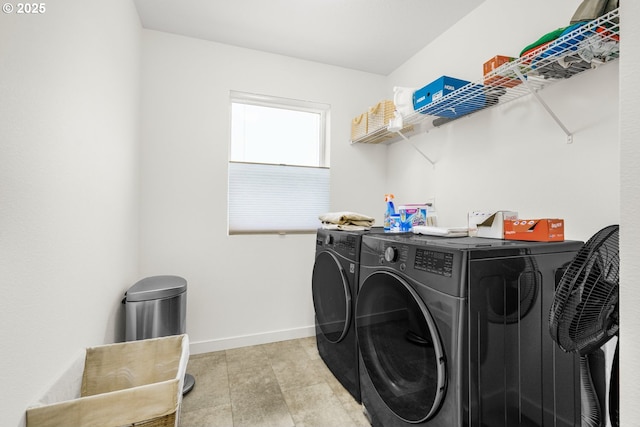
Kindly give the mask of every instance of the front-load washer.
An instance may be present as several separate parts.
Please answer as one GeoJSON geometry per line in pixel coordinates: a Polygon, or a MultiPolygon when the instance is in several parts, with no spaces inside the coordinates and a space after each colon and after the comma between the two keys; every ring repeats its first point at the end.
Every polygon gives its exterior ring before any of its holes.
{"type": "Polygon", "coordinates": [[[317,348],[323,361],[338,380],[359,403],[360,393],[358,351],[355,331],[354,310],[358,287],[360,248],[364,231],[347,231],[318,229],[316,237],[316,254],[312,276],[312,291],[315,314],[315,324],[317,348]]]}
{"type": "Polygon", "coordinates": [[[557,280],[583,243],[570,241],[549,243],[512,241],[472,237],[452,238],[421,236],[363,236],[360,263],[360,284],[356,307],[356,328],[360,354],[361,395],[363,407],[373,426],[484,427],[547,426],[561,427],[580,426],[579,363],[576,356],[557,350],[548,332],[548,315],[557,280]]]}

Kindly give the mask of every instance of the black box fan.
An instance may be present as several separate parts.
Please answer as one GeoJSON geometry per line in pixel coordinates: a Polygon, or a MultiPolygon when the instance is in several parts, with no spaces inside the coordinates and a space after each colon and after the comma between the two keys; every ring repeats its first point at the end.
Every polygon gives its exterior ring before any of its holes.
{"type": "MultiPolygon", "coordinates": [[[[619,326],[619,225],[613,225],[604,228],[591,237],[578,252],[564,273],[556,290],[550,313],[549,327],[552,338],[564,352],[577,352],[580,356],[582,427],[600,427],[606,424],[602,415],[601,406],[592,379],[590,357],[612,338],[618,334],[619,326]]],[[[613,426],[619,426],[618,407],[618,351],[616,346],[610,384],[609,407],[609,416],[613,426]]]]}

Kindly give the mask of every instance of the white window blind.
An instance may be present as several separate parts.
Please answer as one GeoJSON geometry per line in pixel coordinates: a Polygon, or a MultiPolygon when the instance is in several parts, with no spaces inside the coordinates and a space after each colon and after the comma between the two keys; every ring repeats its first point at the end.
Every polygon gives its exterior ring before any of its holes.
{"type": "Polygon", "coordinates": [[[229,162],[229,230],[230,234],[269,232],[297,232],[314,230],[319,226],[318,216],[328,211],[329,201],[329,169],[305,167],[229,162]]]}
{"type": "Polygon", "coordinates": [[[318,216],[329,210],[329,184],[330,172],[327,161],[328,155],[328,105],[266,96],[231,92],[231,140],[228,176],[228,234],[255,233],[285,233],[314,231],[319,225],[318,216]]]}

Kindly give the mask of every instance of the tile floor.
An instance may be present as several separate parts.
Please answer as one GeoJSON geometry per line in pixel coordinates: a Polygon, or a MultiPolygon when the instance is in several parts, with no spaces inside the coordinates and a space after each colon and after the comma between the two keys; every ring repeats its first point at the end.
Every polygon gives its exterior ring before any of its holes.
{"type": "Polygon", "coordinates": [[[369,427],[369,423],[363,414],[361,407],[333,376],[321,359],[316,348],[315,337],[306,338],[190,356],[187,372],[197,380],[194,389],[183,398],[180,420],[180,427],[330,427],[369,427]]]}

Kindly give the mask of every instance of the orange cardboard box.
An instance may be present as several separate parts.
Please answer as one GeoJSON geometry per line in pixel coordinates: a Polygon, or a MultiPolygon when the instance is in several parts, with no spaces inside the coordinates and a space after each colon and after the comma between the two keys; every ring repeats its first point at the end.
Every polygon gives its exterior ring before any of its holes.
{"type": "Polygon", "coordinates": [[[564,241],[564,219],[535,219],[533,220],[521,219],[515,220],[504,220],[504,238],[508,240],[540,241],[544,242],[564,241]]]}
{"type": "MultiPolygon", "coordinates": [[[[512,88],[520,84],[521,80],[514,76],[503,76],[498,74],[488,77],[486,76],[504,64],[510,62],[517,58],[500,55],[498,55],[486,61],[483,65],[484,84],[488,86],[496,86],[512,88]]],[[[512,75],[514,73],[508,73],[512,75]]]]}

